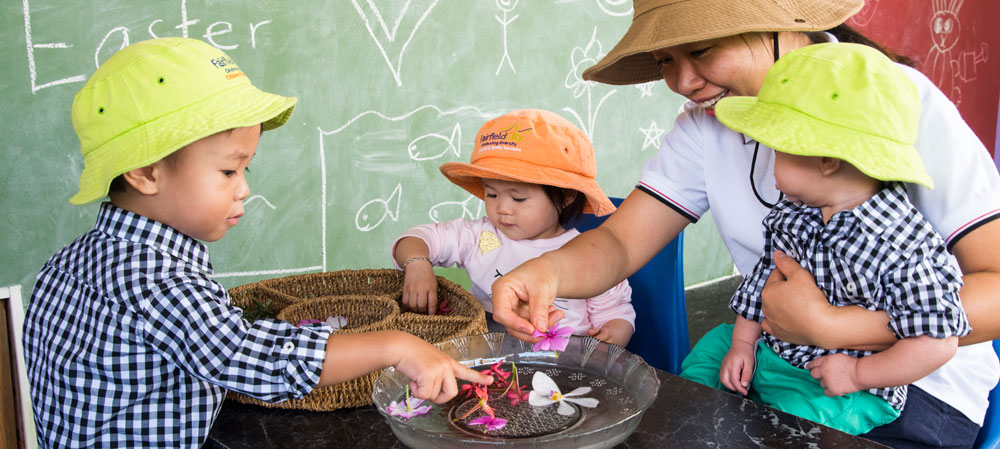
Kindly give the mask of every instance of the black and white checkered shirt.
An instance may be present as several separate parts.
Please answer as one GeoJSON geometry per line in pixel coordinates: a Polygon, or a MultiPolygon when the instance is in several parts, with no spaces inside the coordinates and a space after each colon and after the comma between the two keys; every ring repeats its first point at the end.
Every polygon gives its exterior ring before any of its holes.
{"type": "MultiPolygon", "coordinates": [[[[730,307],[745,318],[759,322],[763,319],[760,294],[767,279],[774,268],[773,251],[780,249],[797,261],[814,276],[819,288],[834,306],[858,305],[870,310],[885,310],[890,318],[889,327],[899,339],[926,335],[936,338],[967,335],[971,329],[957,294],[962,284],[960,273],[950,262],[943,240],[910,202],[902,185],[893,183],[859,206],[833,215],[828,224],[824,224],[820,209],[784,201],[775,206],[763,222],[765,229],[765,244],[762,257],[752,272],[745,278],[730,302],[730,307]]],[[[871,355],[871,351],[845,350],[827,350],[813,346],[786,343],[765,332],[764,341],[791,365],[803,368],[812,360],[831,353],[843,353],[856,357],[871,355]]],[[[905,387],[869,390],[885,399],[895,408],[902,409],[906,395],[905,387]]]]}
{"type": "Polygon", "coordinates": [[[271,402],[304,396],[318,383],[330,327],[297,328],[288,323],[273,320],[243,321],[241,310],[231,306],[227,291],[209,277],[212,271],[204,245],[158,222],[104,203],[101,208],[95,228],[54,255],[40,271],[27,312],[24,330],[26,361],[40,446],[45,447],[200,447],[205,440],[228,388],[271,402]]]}

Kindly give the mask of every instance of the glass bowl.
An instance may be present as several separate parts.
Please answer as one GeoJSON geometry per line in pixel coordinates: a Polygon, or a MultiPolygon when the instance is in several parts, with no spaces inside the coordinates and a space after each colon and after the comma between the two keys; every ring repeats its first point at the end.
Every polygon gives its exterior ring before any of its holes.
{"type": "Polygon", "coordinates": [[[566,449],[573,448],[610,448],[623,442],[637,427],[645,411],[657,397],[660,383],[655,371],[641,358],[618,346],[605,343],[590,337],[572,336],[565,350],[557,353],[550,351],[532,352],[532,345],[500,332],[456,338],[437,345],[440,349],[471,368],[484,370],[503,358],[502,369],[509,371],[516,365],[519,384],[531,389],[533,372],[542,371],[552,378],[564,395],[579,387],[591,387],[591,391],[581,396],[599,399],[596,408],[584,408],[571,403],[574,412],[567,416],[556,413],[557,405],[533,407],[526,400],[514,405],[498,393],[490,395],[489,405],[494,407],[497,417],[508,419],[508,424],[502,429],[487,431],[484,426],[471,426],[468,421],[483,414],[479,411],[457,420],[477,403],[475,397],[467,398],[463,392],[446,404],[422,403],[433,406],[429,413],[408,419],[392,416],[386,410],[391,402],[405,401],[405,388],[411,380],[393,368],[387,368],[375,382],[372,395],[373,402],[400,441],[413,449],[485,447],[566,449]]]}

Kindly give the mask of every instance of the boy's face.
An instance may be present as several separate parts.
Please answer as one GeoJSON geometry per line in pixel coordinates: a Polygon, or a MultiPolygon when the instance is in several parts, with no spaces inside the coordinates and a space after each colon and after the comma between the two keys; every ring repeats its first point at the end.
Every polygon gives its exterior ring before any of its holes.
{"type": "Polygon", "coordinates": [[[491,223],[512,240],[532,240],[542,238],[550,238],[560,235],[563,231],[558,222],[558,210],[540,185],[491,179],[483,179],[486,213],[491,223]]]}
{"type": "Polygon", "coordinates": [[[244,211],[242,201],[249,196],[249,188],[245,174],[257,147],[260,135],[260,126],[256,125],[215,134],[196,141],[179,150],[169,158],[160,161],[161,175],[157,180],[158,192],[155,199],[159,217],[153,217],[191,237],[204,241],[217,241],[230,229],[237,224],[244,211]]]}
{"type": "Polygon", "coordinates": [[[825,202],[828,196],[825,191],[820,164],[822,157],[796,155],[775,151],[774,167],[775,187],[783,193],[791,202],[817,207],[825,202]]]}

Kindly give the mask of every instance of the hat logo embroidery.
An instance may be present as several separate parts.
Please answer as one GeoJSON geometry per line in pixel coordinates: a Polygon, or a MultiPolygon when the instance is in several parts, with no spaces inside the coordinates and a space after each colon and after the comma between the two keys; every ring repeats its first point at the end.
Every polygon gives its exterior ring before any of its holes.
{"type": "Polygon", "coordinates": [[[483,256],[490,252],[501,247],[502,245],[497,235],[490,231],[483,231],[480,236],[479,241],[479,248],[483,256]]]}
{"type": "Polygon", "coordinates": [[[225,55],[210,60],[212,65],[225,71],[227,81],[245,75],[234,61],[229,57],[225,55]]]}
{"type": "Polygon", "coordinates": [[[494,150],[498,150],[521,151],[516,145],[524,139],[522,133],[532,132],[533,128],[519,129],[516,124],[495,132],[491,132],[480,136],[480,147],[477,151],[494,150]]]}

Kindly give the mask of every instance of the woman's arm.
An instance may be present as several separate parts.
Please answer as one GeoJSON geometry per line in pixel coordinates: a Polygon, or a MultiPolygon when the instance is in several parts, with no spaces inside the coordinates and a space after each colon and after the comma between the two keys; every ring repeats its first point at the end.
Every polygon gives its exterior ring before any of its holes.
{"type": "MultiPolygon", "coordinates": [[[[837,307],[830,305],[823,294],[816,286],[813,277],[793,260],[787,257],[775,257],[777,268],[771,275],[762,293],[764,314],[767,318],[762,323],[764,330],[785,341],[800,344],[809,344],[827,348],[845,348],[876,351],[886,349],[896,341],[888,326],[888,317],[884,311],[869,311],[860,307],[837,307]]],[[[968,233],[955,243],[953,250],[963,273],[963,286],[959,293],[963,307],[972,326],[972,332],[958,340],[961,346],[1000,338],[1000,220],[993,220],[968,233]]]]}
{"type": "Polygon", "coordinates": [[[989,222],[968,233],[955,243],[952,249],[963,272],[963,286],[959,293],[962,303],[972,327],[972,333],[960,338],[959,345],[966,345],[1000,338],[1000,219],[989,222]]]}
{"type": "Polygon", "coordinates": [[[497,280],[492,286],[494,319],[507,327],[510,334],[529,341],[533,329],[547,330],[549,323],[549,308],[554,298],[588,298],[604,292],[639,269],[672,240],[690,221],[651,196],[635,189],[616,211],[599,227],[578,236],[559,249],[526,262],[497,280]]]}

